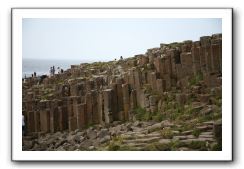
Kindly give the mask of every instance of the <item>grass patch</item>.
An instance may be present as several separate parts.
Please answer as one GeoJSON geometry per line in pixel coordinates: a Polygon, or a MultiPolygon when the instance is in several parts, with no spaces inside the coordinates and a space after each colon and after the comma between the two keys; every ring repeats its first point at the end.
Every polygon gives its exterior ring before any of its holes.
{"type": "Polygon", "coordinates": [[[195,137],[199,137],[199,136],[201,132],[200,130],[195,128],[192,133],[195,137]]]}
{"type": "Polygon", "coordinates": [[[202,72],[198,72],[196,75],[191,78],[190,78],[189,82],[190,86],[191,86],[198,84],[202,79],[203,81],[203,76],[202,72]]]}
{"type": "Polygon", "coordinates": [[[217,143],[218,144],[214,144],[211,148],[211,151],[222,151],[222,145],[217,143]]]}
{"type": "Polygon", "coordinates": [[[140,121],[147,121],[152,120],[154,115],[156,114],[152,113],[151,113],[145,110],[147,109],[139,107],[135,109],[135,118],[140,121]]]}
{"type": "Polygon", "coordinates": [[[206,142],[200,141],[193,141],[187,146],[190,148],[195,149],[193,150],[207,151],[208,150],[206,144],[206,142]]]}
{"type": "Polygon", "coordinates": [[[168,128],[164,128],[161,132],[162,137],[166,139],[172,139],[174,134],[173,134],[172,130],[168,128]]]}
{"type": "Polygon", "coordinates": [[[156,112],[156,115],[153,115],[152,118],[153,121],[160,122],[164,120],[165,118],[165,117],[162,113],[158,112],[156,112]]]}

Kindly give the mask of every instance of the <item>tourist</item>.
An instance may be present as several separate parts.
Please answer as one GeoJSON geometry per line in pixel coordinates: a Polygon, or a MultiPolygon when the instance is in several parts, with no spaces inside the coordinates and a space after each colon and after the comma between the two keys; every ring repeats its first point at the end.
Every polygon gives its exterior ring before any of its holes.
{"type": "Polygon", "coordinates": [[[22,115],[22,136],[25,136],[25,129],[26,131],[25,124],[25,118],[23,114],[22,115]]]}
{"type": "Polygon", "coordinates": [[[120,60],[123,60],[123,58],[124,57],[120,56],[120,60]]]}
{"type": "Polygon", "coordinates": [[[55,69],[54,65],[52,69],[53,71],[53,76],[55,73],[55,69]]]}
{"type": "Polygon", "coordinates": [[[60,67],[57,67],[58,74],[60,74],[60,67]]]}
{"type": "Polygon", "coordinates": [[[26,83],[26,75],[25,73],[24,79],[24,83],[26,83]]]}
{"type": "Polygon", "coordinates": [[[52,76],[53,72],[53,70],[51,66],[50,68],[50,78],[52,76]]]}
{"type": "Polygon", "coordinates": [[[34,77],[36,77],[36,72],[34,72],[34,77]]]}

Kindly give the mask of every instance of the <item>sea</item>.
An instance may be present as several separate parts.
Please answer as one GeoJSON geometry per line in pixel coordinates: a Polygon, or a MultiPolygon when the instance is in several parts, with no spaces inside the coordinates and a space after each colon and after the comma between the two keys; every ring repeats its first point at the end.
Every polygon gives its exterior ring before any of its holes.
{"type": "Polygon", "coordinates": [[[26,77],[31,77],[34,72],[36,72],[37,76],[45,75],[49,75],[50,73],[50,67],[54,66],[57,73],[57,68],[59,67],[65,71],[71,67],[71,65],[78,65],[82,63],[90,63],[94,61],[90,61],[72,60],[62,60],[36,59],[23,59],[22,62],[22,75],[23,79],[26,75],[26,77]]]}

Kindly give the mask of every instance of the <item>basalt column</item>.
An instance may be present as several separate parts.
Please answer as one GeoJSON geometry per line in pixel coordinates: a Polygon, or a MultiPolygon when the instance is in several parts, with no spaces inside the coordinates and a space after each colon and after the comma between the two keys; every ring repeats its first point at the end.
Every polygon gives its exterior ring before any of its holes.
{"type": "Polygon", "coordinates": [[[123,101],[124,115],[124,120],[129,120],[129,116],[130,104],[130,91],[131,93],[130,89],[131,90],[129,86],[129,84],[122,84],[123,101]]]}
{"type": "Polygon", "coordinates": [[[113,99],[115,99],[111,96],[113,96],[113,90],[111,89],[105,89],[107,90],[103,90],[104,106],[104,119],[106,124],[108,124],[112,122],[113,120],[113,114],[112,110],[113,112],[112,107],[113,99]]]}

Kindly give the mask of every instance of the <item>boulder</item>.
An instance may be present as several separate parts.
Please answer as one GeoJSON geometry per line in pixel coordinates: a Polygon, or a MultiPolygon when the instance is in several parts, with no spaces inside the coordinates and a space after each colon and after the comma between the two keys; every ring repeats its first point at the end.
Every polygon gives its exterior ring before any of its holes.
{"type": "Polygon", "coordinates": [[[109,130],[105,128],[103,129],[101,129],[98,133],[98,138],[103,138],[107,136],[110,136],[109,130]]]}
{"type": "Polygon", "coordinates": [[[88,139],[95,139],[97,136],[97,132],[91,129],[87,129],[87,131],[86,131],[88,139]]]}

